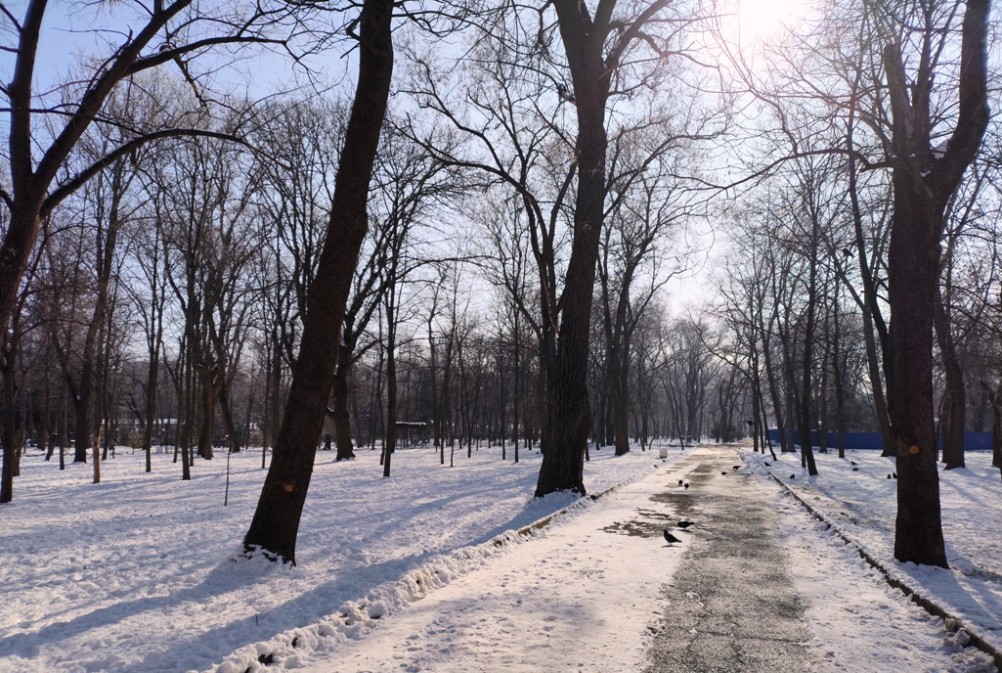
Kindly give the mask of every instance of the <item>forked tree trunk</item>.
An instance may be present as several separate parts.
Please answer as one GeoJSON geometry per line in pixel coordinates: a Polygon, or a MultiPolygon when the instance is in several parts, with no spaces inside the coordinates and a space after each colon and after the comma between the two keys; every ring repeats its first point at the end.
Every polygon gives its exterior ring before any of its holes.
{"type": "Polygon", "coordinates": [[[668,0],[654,0],[629,24],[611,20],[615,2],[600,1],[594,15],[590,14],[583,0],[554,0],[553,5],[573,84],[577,122],[575,158],[577,165],[577,187],[572,239],[563,292],[560,300],[561,312],[555,366],[547,378],[547,408],[543,421],[547,427],[543,459],[537,483],[536,497],[566,489],[585,495],[583,468],[591,422],[587,386],[591,309],[605,205],[607,136],[605,128],[606,107],[612,76],[631,41],[642,38],[644,25],[668,5],[668,0]]]}
{"type": "Polygon", "coordinates": [[[895,555],[898,561],[948,567],[942,530],[933,413],[932,353],[933,337],[933,310],[940,274],[940,244],[945,227],[944,212],[968,165],[974,160],[989,120],[986,79],[988,0],[968,0],[963,25],[956,128],[938,157],[930,146],[930,100],[932,80],[929,49],[924,52],[915,83],[907,78],[899,45],[889,44],[883,52],[893,119],[892,136],[894,159],[892,178],[894,208],[888,256],[888,302],[890,307],[889,350],[892,371],[888,399],[898,477],[895,555]]]}
{"type": "Polygon", "coordinates": [[[359,77],[337,172],[330,220],[315,279],[308,295],[299,355],[293,367],[291,385],[273,456],[251,525],[244,539],[245,550],[260,548],[290,563],[295,563],[295,546],[335,368],[335,359],[349,291],[367,226],[367,197],[388,97],[393,65],[391,22],[394,3],[389,0],[364,0],[358,21],[359,37],[359,77]]]}

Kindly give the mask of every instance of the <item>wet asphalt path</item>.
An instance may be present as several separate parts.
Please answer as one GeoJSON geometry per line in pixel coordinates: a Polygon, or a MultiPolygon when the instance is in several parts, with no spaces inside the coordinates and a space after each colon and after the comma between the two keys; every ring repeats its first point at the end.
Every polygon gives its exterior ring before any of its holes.
{"type": "Polygon", "coordinates": [[[775,516],[768,505],[769,493],[766,486],[746,474],[736,453],[727,447],[702,447],[676,465],[690,484],[689,490],[672,486],[651,498],[671,504],[680,516],[696,523],[688,532],[673,531],[682,541],[684,560],[666,590],[662,621],[649,651],[645,673],[801,673],[812,668],[809,655],[803,644],[809,638],[802,622],[803,610],[786,570],[789,559],[770,534],[776,525],[775,516]]]}

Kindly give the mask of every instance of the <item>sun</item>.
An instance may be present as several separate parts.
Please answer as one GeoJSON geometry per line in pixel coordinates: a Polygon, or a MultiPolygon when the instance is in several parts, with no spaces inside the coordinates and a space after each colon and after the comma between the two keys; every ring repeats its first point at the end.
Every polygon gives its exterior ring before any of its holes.
{"type": "Polygon", "coordinates": [[[731,40],[743,48],[752,47],[777,40],[785,33],[794,29],[806,17],[811,4],[810,0],[734,0],[730,21],[731,25],[729,31],[731,40]]]}

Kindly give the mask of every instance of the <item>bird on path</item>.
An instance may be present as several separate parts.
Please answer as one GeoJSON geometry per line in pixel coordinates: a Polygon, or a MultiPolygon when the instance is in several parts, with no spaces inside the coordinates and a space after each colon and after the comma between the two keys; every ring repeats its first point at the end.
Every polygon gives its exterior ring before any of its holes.
{"type": "Polygon", "coordinates": [[[855,472],[856,471],[858,471],[858,468],[855,467],[851,470],[855,472]]]}
{"type": "Polygon", "coordinates": [[[770,467],[771,465],[772,464],[768,462],[764,462],[764,464],[766,467],[770,467]]]}
{"type": "Polygon", "coordinates": [[[721,472],[722,476],[727,476],[728,473],[725,471],[723,471],[721,472]]]}
{"type": "Polygon", "coordinates": [[[687,489],[689,488],[690,484],[688,483],[684,483],[684,488],[687,489]]]}
{"type": "Polygon", "coordinates": [[[795,474],[791,474],[789,478],[792,480],[795,479],[795,474]]]}
{"type": "Polygon", "coordinates": [[[850,461],[851,465],[853,466],[857,466],[857,463],[854,461],[850,461]]]}
{"type": "Polygon", "coordinates": [[[893,478],[893,479],[897,479],[898,477],[896,473],[896,472],[892,474],[893,478]]]}
{"type": "Polygon", "coordinates": [[[731,468],[735,471],[739,470],[741,466],[740,465],[731,466],[733,467],[731,468]]]}
{"type": "Polygon", "coordinates": [[[692,525],[693,525],[693,522],[687,520],[683,520],[678,522],[677,521],[677,526],[682,529],[686,529],[692,525]]]}
{"type": "Polygon", "coordinates": [[[887,477],[885,477],[889,480],[893,478],[892,477],[891,474],[887,474],[887,477]]]}
{"type": "Polygon", "coordinates": [[[684,481],[681,479],[678,480],[678,485],[683,485],[684,481]]]}
{"type": "Polygon", "coordinates": [[[682,541],[673,535],[672,535],[666,528],[663,532],[664,538],[668,544],[678,543],[682,541]]]}

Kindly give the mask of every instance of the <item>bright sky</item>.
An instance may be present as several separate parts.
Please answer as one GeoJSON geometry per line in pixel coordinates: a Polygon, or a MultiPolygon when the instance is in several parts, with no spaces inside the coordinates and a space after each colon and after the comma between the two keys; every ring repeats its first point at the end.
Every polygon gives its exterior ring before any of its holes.
{"type": "Polygon", "coordinates": [[[790,28],[795,28],[797,24],[809,11],[812,0],[734,0],[724,24],[724,38],[741,45],[743,49],[755,49],[764,43],[778,39],[790,28]]]}
{"type": "Polygon", "coordinates": [[[792,24],[797,21],[797,17],[802,14],[807,4],[807,0],[737,0],[737,20],[742,38],[753,41],[771,38],[782,32],[792,24]]]}

